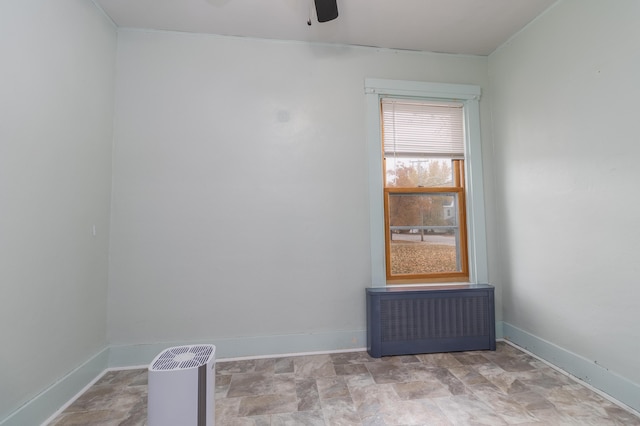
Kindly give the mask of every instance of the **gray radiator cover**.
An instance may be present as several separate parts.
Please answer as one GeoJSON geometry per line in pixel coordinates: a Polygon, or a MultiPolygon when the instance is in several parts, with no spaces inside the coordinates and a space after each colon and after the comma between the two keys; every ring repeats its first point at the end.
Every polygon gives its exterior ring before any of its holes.
{"type": "Polygon", "coordinates": [[[476,284],[472,285],[456,285],[366,288],[367,326],[367,349],[370,355],[377,358],[381,356],[457,351],[480,350],[496,350],[495,331],[494,287],[487,284],[476,284]]]}

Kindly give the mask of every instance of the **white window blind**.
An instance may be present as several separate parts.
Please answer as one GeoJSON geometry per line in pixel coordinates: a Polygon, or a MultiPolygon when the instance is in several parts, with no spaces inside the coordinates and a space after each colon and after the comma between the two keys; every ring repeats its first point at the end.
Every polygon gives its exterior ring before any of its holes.
{"type": "Polygon", "coordinates": [[[385,155],[402,156],[442,156],[456,158],[464,158],[464,144],[463,111],[461,103],[438,103],[403,99],[383,98],[381,102],[384,147],[385,155]]]}

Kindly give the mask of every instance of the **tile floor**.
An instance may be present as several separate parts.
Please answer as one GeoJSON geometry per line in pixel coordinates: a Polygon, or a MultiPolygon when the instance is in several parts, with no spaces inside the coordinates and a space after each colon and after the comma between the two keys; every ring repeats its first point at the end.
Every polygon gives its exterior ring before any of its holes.
{"type": "MultiPolygon", "coordinates": [[[[541,425],[640,425],[640,418],[616,405],[536,359],[501,341],[496,352],[468,352],[389,357],[375,359],[362,352],[220,362],[216,363],[216,425],[504,425],[508,424],[541,425]]],[[[49,424],[57,426],[84,425],[146,425],[147,374],[145,369],[108,372],[49,424]]]]}

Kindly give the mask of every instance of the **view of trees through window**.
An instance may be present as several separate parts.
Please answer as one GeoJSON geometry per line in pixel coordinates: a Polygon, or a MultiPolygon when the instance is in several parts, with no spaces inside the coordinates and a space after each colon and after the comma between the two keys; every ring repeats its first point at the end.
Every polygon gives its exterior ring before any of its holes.
{"type": "Polygon", "coordinates": [[[386,202],[388,226],[388,267],[392,276],[417,276],[458,273],[462,273],[462,261],[460,247],[459,211],[460,177],[455,174],[454,160],[450,158],[403,157],[385,159],[387,197],[386,202]]]}
{"type": "Polygon", "coordinates": [[[386,167],[386,186],[405,187],[435,187],[452,186],[453,182],[451,159],[421,157],[407,158],[389,158],[385,159],[386,167]]]}

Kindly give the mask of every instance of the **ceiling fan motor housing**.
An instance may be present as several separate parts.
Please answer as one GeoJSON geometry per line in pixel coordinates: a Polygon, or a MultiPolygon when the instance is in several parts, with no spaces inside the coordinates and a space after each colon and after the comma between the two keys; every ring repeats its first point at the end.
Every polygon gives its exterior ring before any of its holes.
{"type": "Polygon", "coordinates": [[[338,17],[337,0],[315,0],[315,4],[318,22],[326,22],[334,19],[338,17]]]}

